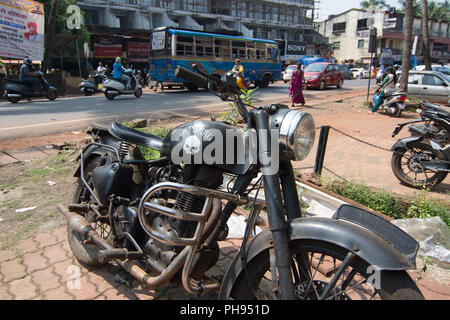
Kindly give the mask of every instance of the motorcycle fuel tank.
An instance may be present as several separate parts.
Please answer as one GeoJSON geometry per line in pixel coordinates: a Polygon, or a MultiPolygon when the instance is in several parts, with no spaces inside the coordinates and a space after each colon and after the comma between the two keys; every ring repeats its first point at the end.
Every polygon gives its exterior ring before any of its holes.
{"type": "Polygon", "coordinates": [[[246,172],[257,157],[256,148],[252,147],[252,141],[255,139],[250,139],[250,135],[234,127],[227,123],[219,121],[194,121],[175,127],[164,139],[161,154],[169,157],[175,163],[209,165],[220,168],[226,172],[236,174],[242,174],[246,172]]]}

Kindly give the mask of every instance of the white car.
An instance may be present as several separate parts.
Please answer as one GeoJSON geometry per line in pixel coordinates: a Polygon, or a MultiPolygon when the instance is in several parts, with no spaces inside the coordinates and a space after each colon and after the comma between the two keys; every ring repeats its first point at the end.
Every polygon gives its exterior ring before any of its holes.
{"type": "Polygon", "coordinates": [[[369,71],[363,68],[352,68],[349,70],[353,72],[353,78],[356,79],[360,78],[363,79],[368,79],[369,77],[369,71]]]}
{"type": "Polygon", "coordinates": [[[282,73],[283,77],[283,81],[286,83],[291,80],[292,76],[292,74],[297,68],[297,66],[295,65],[288,65],[284,72],[282,73]]]}

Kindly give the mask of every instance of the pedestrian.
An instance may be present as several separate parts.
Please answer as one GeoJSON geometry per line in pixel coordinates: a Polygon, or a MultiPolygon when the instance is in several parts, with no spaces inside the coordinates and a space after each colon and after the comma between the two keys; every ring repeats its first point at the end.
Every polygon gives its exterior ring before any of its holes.
{"type": "Polygon", "coordinates": [[[302,107],[303,105],[304,107],[305,101],[302,90],[303,90],[304,80],[304,72],[302,69],[302,65],[303,64],[299,63],[297,64],[297,68],[292,74],[292,76],[289,88],[289,95],[291,98],[292,103],[291,107],[294,108],[295,104],[301,103],[302,107]]]}
{"type": "Polygon", "coordinates": [[[97,72],[100,76],[104,76],[106,71],[106,69],[103,65],[101,61],[100,61],[97,68],[97,72]]]}

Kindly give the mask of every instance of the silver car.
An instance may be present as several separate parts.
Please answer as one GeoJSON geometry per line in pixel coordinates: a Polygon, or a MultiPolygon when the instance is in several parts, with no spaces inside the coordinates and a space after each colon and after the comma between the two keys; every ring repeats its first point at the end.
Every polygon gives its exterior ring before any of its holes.
{"type": "MultiPolygon", "coordinates": [[[[450,105],[450,79],[444,74],[440,72],[436,71],[416,71],[412,70],[409,72],[408,83],[408,96],[417,98],[421,100],[438,103],[442,103],[450,105]]],[[[399,89],[400,83],[400,78],[395,86],[399,89]]]]}

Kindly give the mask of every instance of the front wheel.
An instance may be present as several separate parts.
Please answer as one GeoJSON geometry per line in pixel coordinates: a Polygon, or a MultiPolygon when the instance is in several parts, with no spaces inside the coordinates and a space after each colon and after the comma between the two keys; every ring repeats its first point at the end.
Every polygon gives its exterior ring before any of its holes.
{"type": "MultiPolygon", "coordinates": [[[[317,300],[321,299],[334,300],[373,300],[424,300],[423,296],[414,282],[405,271],[380,271],[374,276],[374,271],[368,263],[356,256],[348,263],[333,286],[327,288],[343,264],[350,251],[327,242],[311,240],[295,240],[290,242],[291,258],[291,270],[296,299],[301,300],[317,300]]],[[[230,298],[242,300],[265,299],[274,299],[273,282],[271,278],[269,249],[254,257],[246,266],[246,270],[239,276],[232,289],[230,298]]]]}
{"type": "Polygon", "coordinates": [[[113,100],[115,97],[115,95],[108,91],[105,91],[104,96],[105,94],[105,97],[109,100],[113,100]]]}
{"type": "Polygon", "coordinates": [[[138,88],[138,89],[134,91],[134,95],[139,98],[140,97],[141,97],[143,92],[142,89],[143,88],[138,88]]]}
{"type": "Polygon", "coordinates": [[[435,172],[423,167],[423,162],[439,160],[444,160],[430,145],[417,141],[415,141],[408,144],[406,148],[399,148],[395,150],[391,159],[391,165],[394,175],[404,184],[410,187],[417,188],[428,188],[436,185],[443,181],[447,177],[447,172],[435,172]]]}

